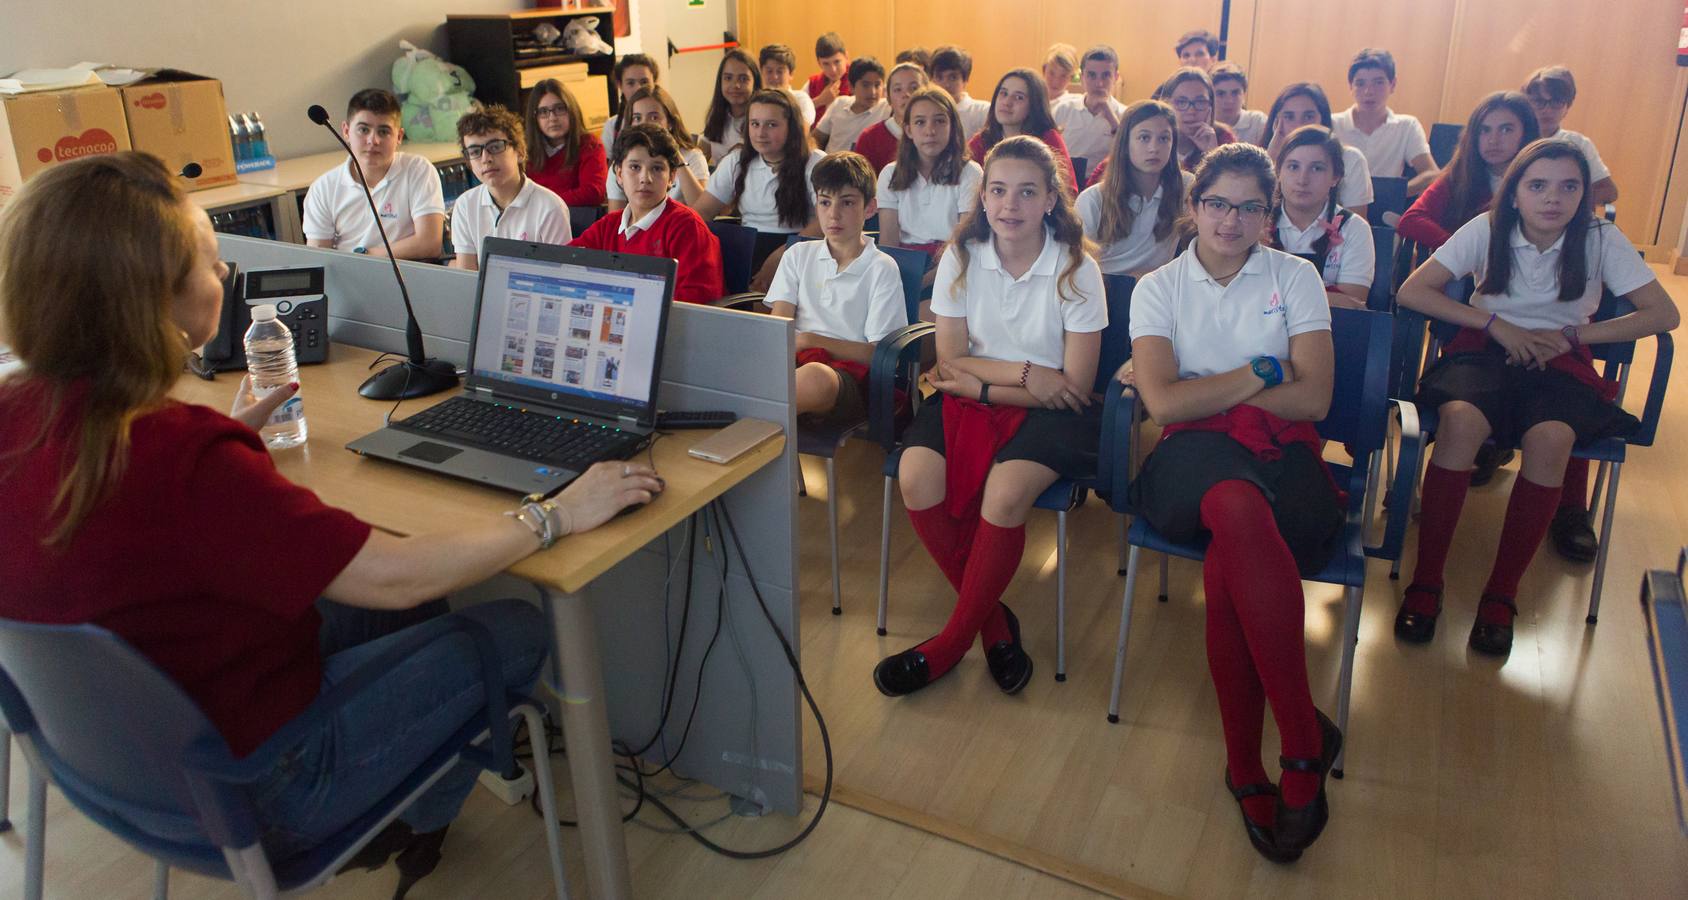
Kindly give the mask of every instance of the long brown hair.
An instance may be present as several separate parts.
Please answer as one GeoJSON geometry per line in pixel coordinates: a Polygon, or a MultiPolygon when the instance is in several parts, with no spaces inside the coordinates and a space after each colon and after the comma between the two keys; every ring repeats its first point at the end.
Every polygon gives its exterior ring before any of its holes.
{"type": "Polygon", "coordinates": [[[1582,201],[1577,204],[1564,231],[1558,267],[1558,301],[1578,301],[1584,294],[1588,277],[1587,234],[1591,228],[1607,227],[1608,223],[1593,216],[1587,200],[1591,177],[1589,163],[1579,148],[1569,142],[1553,139],[1538,139],[1523,148],[1513,159],[1496,194],[1490,210],[1491,230],[1484,276],[1476,291],[1485,295],[1503,295],[1508,292],[1512,271],[1511,237],[1521,218],[1516,202],[1517,193],[1526,169],[1534,162],[1545,159],[1570,159],[1577,165],[1583,186],[1582,201]]]}
{"type": "MultiPolygon", "coordinates": [[[[1327,222],[1337,222],[1338,200],[1341,182],[1345,174],[1342,142],[1325,127],[1311,124],[1295,129],[1285,140],[1274,158],[1274,170],[1278,175],[1277,189],[1272,195],[1272,207],[1268,213],[1267,232],[1269,245],[1277,249],[1285,249],[1279,233],[1278,221],[1284,206],[1282,184],[1282,168],[1289,153],[1302,147],[1318,147],[1324,152],[1334,180],[1327,197],[1323,217],[1327,222]]],[[[1321,233],[1312,246],[1312,251],[1324,259],[1328,254],[1331,238],[1329,233],[1321,233]]]]}
{"type": "Polygon", "coordinates": [[[537,83],[529,93],[525,109],[525,134],[527,149],[527,166],[530,171],[542,169],[548,160],[547,141],[538,124],[538,107],[546,96],[555,95],[565,103],[570,121],[568,130],[562,141],[563,165],[573,166],[578,158],[581,145],[587,134],[583,114],[578,101],[562,82],[556,79],[544,79],[537,83]]]}
{"type": "Polygon", "coordinates": [[[1525,95],[1512,91],[1490,93],[1474,109],[1460,137],[1453,157],[1441,177],[1448,180],[1449,200],[1439,224],[1451,233],[1479,214],[1492,199],[1489,190],[1489,168],[1480,155],[1478,134],[1483,119],[1496,110],[1509,110],[1520,120],[1522,132],[1520,149],[1539,139],[1539,125],[1525,95]]]}
{"type": "MultiPolygon", "coordinates": [[[[707,110],[702,136],[710,141],[720,143],[725,135],[731,113],[730,103],[725,98],[721,88],[721,81],[727,62],[738,62],[749,70],[752,79],[753,95],[763,89],[762,75],[756,61],[740,48],[729,48],[724,53],[716,73],[711,100],[707,110]]],[[[743,139],[748,142],[747,134],[743,139]]],[[[748,101],[746,107],[748,114],[748,101]]]]}
{"type": "Polygon", "coordinates": [[[1177,121],[1175,112],[1169,104],[1158,100],[1145,100],[1133,104],[1126,109],[1111,150],[1110,163],[1101,182],[1101,211],[1097,231],[1097,242],[1106,245],[1124,239],[1131,231],[1135,216],[1128,203],[1132,188],[1129,142],[1132,131],[1140,124],[1157,116],[1166,120],[1173,133],[1173,144],[1158,179],[1162,199],[1156,214],[1155,240],[1163,240],[1172,233],[1182,206],[1183,176],[1177,153],[1177,121]]]}
{"type": "MultiPolygon", "coordinates": [[[[1077,274],[1087,255],[1095,255],[1095,245],[1085,237],[1082,223],[1064,189],[1064,180],[1052,150],[1040,139],[1027,134],[1004,139],[994,146],[984,160],[984,182],[988,183],[990,167],[997,160],[1012,159],[1032,162],[1044,176],[1046,189],[1056,198],[1056,204],[1044,218],[1044,223],[1052,229],[1054,239],[1065,246],[1069,260],[1057,280],[1057,297],[1064,301],[1077,294],[1077,274]]],[[[983,205],[984,191],[983,184],[972,209],[959,223],[950,242],[951,251],[956,254],[959,265],[958,275],[952,286],[952,296],[958,296],[964,291],[966,274],[970,256],[969,243],[992,240],[992,231],[983,205]]]]}
{"type": "Polygon", "coordinates": [[[0,387],[2,394],[26,391],[43,394],[42,430],[25,445],[5,450],[7,457],[40,447],[52,433],[74,445],[53,498],[52,513],[62,517],[45,541],[50,545],[64,543],[120,480],[127,462],[131,423],[163,401],[181,373],[188,342],[171,315],[172,306],[192,272],[198,251],[196,227],[172,174],[158,158],[133,151],[79,159],[46,169],[25,185],[0,218],[0,330],[26,368],[0,387]],[[75,421],[58,421],[68,400],[83,399],[75,421]]]}
{"type": "Polygon", "coordinates": [[[920,154],[909,133],[909,123],[915,103],[928,102],[939,107],[949,120],[949,136],[944,149],[934,161],[929,181],[933,184],[951,185],[958,184],[969,155],[955,103],[946,90],[935,86],[927,86],[914,93],[905,109],[901,124],[904,132],[899,140],[895,169],[889,184],[890,189],[898,191],[908,190],[915,184],[920,174],[920,154]]]}
{"type": "Polygon", "coordinates": [[[740,148],[731,202],[737,204],[743,195],[750,163],[759,155],[750,147],[748,129],[748,107],[759,104],[779,107],[787,123],[787,134],[780,161],[773,166],[776,175],[775,202],[779,222],[789,227],[803,228],[814,214],[809,195],[807,163],[814,148],[792,95],[783,89],[762,89],[753,93],[747,105],[747,120],[745,142],[740,148]]]}
{"type": "Polygon", "coordinates": [[[662,106],[667,122],[667,130],[680,151],[695,149],[697,145],[692,135],[686,127],[672,95],[663,88],[655,84],[637,91],[627,100],[627,113],[631,114],[634,104],[643,99],[652,99],[662,106]]]}
{"type": "Polygon", "coordinates": [[[1004,136],[1003,127],[997,119],[997,97],[1008,78],[1018,78],[1026,84],[1030,107],[1021,126],[1022,134],[1040,138],[1048,132],[1057,129],[1052,115],[1045,82],[1039,74],[1027,68],[1017,68],[1005,73],[999,80],[993,92],[985,125],[981,132],[983,149],[987,154],[1004,136]]]}

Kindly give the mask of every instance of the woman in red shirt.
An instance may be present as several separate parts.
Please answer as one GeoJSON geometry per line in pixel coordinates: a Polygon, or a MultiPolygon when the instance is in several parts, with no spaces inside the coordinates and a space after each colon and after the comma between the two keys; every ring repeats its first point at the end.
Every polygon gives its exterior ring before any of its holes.
{"type": "Polygon", "coordinates": [[[569,207],[599,207],[606,202],[607,154],[601,139],[587,130],[579,102],[559,80],[546,79],[537,83],[529,93],[525,115],[526,143],[528,150],[527,173],[534,181],[558,194],[569,207]]]}
{"type": "Polygon", "coordinates": [[[999,81],[992,98],[984,128],[970,139],[967,145],[971,160],[982,161],[992,148],[1005,138],[1024,134],[1039,138],[1054,151],[1055,159],[1064,179],[1063,191],[1070,201],[1075,195],[1076,180],[1069,152],[1051,113],[1043,79],[1030,69],[1021,68],[1008,71],[999,81]]]}
{"type": "MultiPolygon", "coordinates": [[[[0,218],[0,328],[25,366],[0,384],[0,611],[7,619],[54,624],[92,623],[114,631],[174,679],[208,716],[237,756],[247,756],[382,646],[381,641],[327,655],[319,646],[320,611],[407,610],[502,571],[558,535],[599,525],[629,503],[646,501],[662,487],[651,469],[617,463],[592,469],[548,505],[528,504],[518,516],[454,522],[450,532],[399,537],[375,529],[281,477],[254,429],[298,389],[295,384],[255,400],[244,381],[231,416],[169,399],[189,350],[209,340],[218,328],[226,270],[207,214],[185,199],[170,171],[154,156],[124,151],[50,167],[24,187],[0,218]]],[[[269,829],[260,836],[272,859],[297,854],[347,825],[390,790],[444,740],[481,712],[481,666],[460,640],[441,639],[391,671],[292,752],[251,791],[269,829]]],[[[358,860],[374,867],[399,851],[407,879],[427,873],[478,772],[471,764],[449,772],[358,860]]],[[[457,614],[485,622],[498,644],[507,688],[525,691],[545,658],[544,617],[529,604],[509,599],[457,614]]]]}

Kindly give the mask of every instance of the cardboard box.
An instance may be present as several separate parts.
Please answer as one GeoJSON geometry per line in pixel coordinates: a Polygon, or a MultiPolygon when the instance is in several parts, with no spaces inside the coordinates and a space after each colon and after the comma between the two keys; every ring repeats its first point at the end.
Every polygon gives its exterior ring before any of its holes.
{"type": "Polygon", "coordinates": [[[50,165],[92,155],[131,149],[120,92],[103,87],[84,87],[70,90],[44,91],[0,96],[0,208],[4,208],[28,178],[50,165]]]}
{"type": "Polygon", "coordinates": [[[196,191],[236,183],[236,167],[222,87],[218,80],[173,69],[150,70],[145,78],[120,87],[132,148],[159,156],[173,172],[192,162],[201,165],[202,174],[196,179],[181,179],[183,190],[196,191]]]}

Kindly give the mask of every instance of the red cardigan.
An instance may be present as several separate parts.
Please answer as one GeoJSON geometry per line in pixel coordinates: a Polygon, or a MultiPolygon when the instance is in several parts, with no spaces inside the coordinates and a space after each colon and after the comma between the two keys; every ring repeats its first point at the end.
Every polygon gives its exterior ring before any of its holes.
{"type": "MultiPolygon", "coordinates": [[[[827,83],[824,74],[816,73],[810,77],[805,87],[806,91],[812,100],[816,98],[824,91],[827,83]]],[[[838,96],[842,97],[853,95],[847,73],[839,78],[838,96]]],[[[815,122],[818,125],[824,115],[826,108],[831,104],[822,104],[816,101],[815,122]]]]}
{"type": "Polygon", "coordinates": [[[597,207],[606,204],[608,168],[605,148],[600,138],[595,134],[587,133],[582,138],[575,165],[567,168],[563,162],[565,154],[560,152],[548,158],[544,166],[536,169],[530,167],[527,174],[534,181],[558,194],[569,207],[597,207]]]}
{"type": "Polygon", "coordinates": [[[627,212],[626,208],[600,218],[571,242],[571,246],[675,259],[678,263],[674,299],[681,302],[710,303],[724,294],[721,252],[718,240],[696,212],[670,198],[665,208],[651,227],[637,232],[630,239],[621,233],[622,218],[627,212]]]}
{"type": "Polygon", "coordinates": [[[869,160],[877,173],[896,160],[900,139],[889,130],[888,121],[881,121],[863,131],[857,139],[853,149],[869,160]]]}
{"type": "MultiPolygon", "coordinates": [[[[1442,221],[1453,199],[1449,180],[1445,175],[1436,179],[1417,199],[1401,217],[1397,226],[1397,233],[1404,239],[1411,240],[1430,250],[1436,250],[1451,237],[1453,231],[1442,226],[1442,221]]],[[[1478,208],[1478,212],[1486,211],[1492,201],[1492,197],[1485,196],[1478,208]]]]}
{"type": "MultiPolygon", "coordinates": [[[[1057,161],[1065,174],[1066,184],[1070,190],[1077,185],[1069,151],[1057,128],[1049,130],[1040,136],[1041,140],[1054,151],[1057,161]]],[[[967,146],[972,160],[982,163],[989,148],[984,145],[984,129],[970,139],[967,146]]]]}

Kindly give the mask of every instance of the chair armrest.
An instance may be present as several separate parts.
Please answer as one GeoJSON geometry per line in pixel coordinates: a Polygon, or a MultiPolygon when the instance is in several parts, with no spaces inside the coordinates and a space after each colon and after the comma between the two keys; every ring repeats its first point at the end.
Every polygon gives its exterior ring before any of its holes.
{"type": "Polygon", "coordinates": [[[718,308],[723,308],[754,312],[762,312],[763,302],[765,294],[761,292],[746,292],[728,295],[711,302],[709,305],[718,308]]]}
{"type": "Polygon", "coordinates": [[[1640,429],[1627,440],[1629,444],[1639,446],[1651,446],[1655,440],[1674,356],[1674,342],[1670,333],[1660,333],[1655,336],[1658,343],[1651,377],[1643,409],[1640,429]]]}
{"type": "Polygon", "coordinates": [[[896,443],[895,424],[895,391],[900,385],[912,395],[916,387],[912,379],[904,379],[902,375],[920,363],[922,340],[935,338],[935,324],[916,322],[891,333],[876,344],[870,366],[867,404],[869,417],[869,438],[880,444],[888,453],[894,451],[896,443]]]}
{"type": "Polygon", "coordinates": [[[1397,443],[1398,452],[1394,482],[1388,489],[1392,499],[1385,522],[1385,530],[1379,545],[1367,548],[1367,556],[1391,560],[1400,559],[1413,505],[1413,492],[1420,460],[1422,436],[1416,405],[1410,401],[1393,400],[1400,419],[1400,437],[1397,443]]]}
{"type": "Polygon", "coordinates": [[[1135,391],[1116,380],[1111,378],[1104,396],[1098,464],[1098,475],[1095,490],[1115,512],[1128,513],[1128,488],[1133,474],[1130,470],[1139,408],[1135,391]]]}

